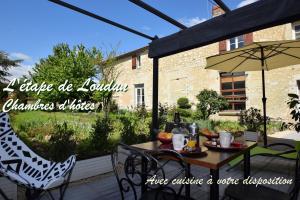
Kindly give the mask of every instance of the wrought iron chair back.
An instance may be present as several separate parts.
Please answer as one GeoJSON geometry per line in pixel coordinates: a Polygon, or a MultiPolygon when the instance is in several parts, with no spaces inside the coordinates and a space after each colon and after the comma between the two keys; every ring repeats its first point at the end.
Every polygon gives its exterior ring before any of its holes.
{"type": "Polygon", "coordinates": [[[149,165],[150,169],[148,169],[148,177],[153,177],[154,175],[156,179],[165,181],[164,184],[147,184],[148,189],[152,192],[156,200],[165,199],[172,200],[183,199],[181,198],[189,199],[189,188],[187,188],[188,184],[183,184],[183,181],[190,177],[190,170],[188,164],[184,160],[181,154],[173,150],[161,150],[153,152],[144,152],[149,157],[151,161],[151,165],[149,165]]]}
{"type": "Polygon", "coordinates": [[[142,187],[142,178],[143,174],[142,165],[142,160],[150,161],[150,159],[142,153],[136,150],[125,144],[119,143],[111,155],[111,157],[113,168],[119,187],[122,199],[125,199],[125,194],[131,194],[135,200],[137,200],[139,195],[138,194],[139,192],[138,187],[142,187]]]}
{"type": "Polygon", "coordinates": [[[172,184],[175,179],[180,179],[182,180],[189,175],[188,165],[184,161],[183,157],[175,151],[169,150],[165,150],[146,152],[138,151],[127,145],[120,143],[111,155],[113,169],[117,180],[121,195],[122,200],[126,197],[137,200],[138,199],[152,199],[159,200],[163,199],[174,200],[185,198],[183,194],[185,184],[172,184]],[[154,181],[162,181],[160,180],[167,181],[163,184],[154,181]],[[141,192],[143,185],[145,189],[145,191],[141,192]],[[146,184],[142,185],[145,181],[146,184]]]}
{"type": "MultiPolygon", "coordinates": [[[[294,160],[296,164],[295,167],[294,181],[292,187],[292,189],[288,192],[284,192],[274,189],[273,188],[261,185],[262,186],[248,185],[241,184],[235,185],[230,185],[226,188],[225,192],[225,195],[223,199],[230,198],[228,199],[240,200],[259,199],[263,198],[267,200],[270,199],[270,200],[274,199],[287,200],[297,200],[299,195],[300,185],[300,151],[298,151],[297,154],[297,158],[298,159],[294,160]],[[264,195],[262,196],[259,195],[264,195]]],[[[278,157],[279,156],[272,156],[274,157],[278,157]]]]}

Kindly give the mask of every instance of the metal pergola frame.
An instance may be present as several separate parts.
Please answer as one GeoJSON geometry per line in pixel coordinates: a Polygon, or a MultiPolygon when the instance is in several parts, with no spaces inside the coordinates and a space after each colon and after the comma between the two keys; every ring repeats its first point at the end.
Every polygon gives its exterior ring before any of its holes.
{"type": "Polygon", "coordinates": [[[131,2],[181,29],[179,32],[170,35],[159,39],[157,36],[150,36],[128,27],[105,18],[67,3],[60,0],[48,0],[50,1],[106,23],[150,40],[148,57],[153,58],[153,78],[152,111],[152,126],[151,131],[152,139],[155,140],[157,131],[159,129],[158,116],[158,94],[159,72],[159,59],[163,57],[171,55],[196,48],[207,45],[244,34],[283,24],[292,22],[300,19],[300,0],[261,0],[247,6],[232,10],[221,0],[215,0],[213,1],[225,11],[225,14],[218,16],[189,28],[163,13],[142,1],[143,0],[128,0],[131,2]]]}

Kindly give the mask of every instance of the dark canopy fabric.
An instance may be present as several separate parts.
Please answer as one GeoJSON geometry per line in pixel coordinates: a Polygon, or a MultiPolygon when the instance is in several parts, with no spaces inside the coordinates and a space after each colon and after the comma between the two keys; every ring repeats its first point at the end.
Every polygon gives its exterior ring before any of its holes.
{"type": "Polygon", "coordinates": [[[249,5],[232,11],[217,17],[213,18],[202,23],[163,38],[155,40],[149,45],[149,58],[159,58],[177,53],[195,48],[206,45],[226,39],[262,29],[295,21],[300,19],[300,0],[261,0],[249,5]]]}

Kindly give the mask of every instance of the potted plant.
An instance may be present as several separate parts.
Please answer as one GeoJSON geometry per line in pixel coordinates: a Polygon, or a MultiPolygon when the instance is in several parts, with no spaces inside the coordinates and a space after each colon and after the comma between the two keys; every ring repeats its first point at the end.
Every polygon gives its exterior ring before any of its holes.
{"type": "MultiPolygon", "coordinates": [[[[262,114],[261,116],[261,112],[259,109],[251,107],[251,108],[248,109],[241,112],[240,123],[246,127],[245,134],[245,139],[250,140],[257,141],[260,136],[260,132],[262,125],[263,127],[264,119],[262,114]]],[[[267,118],[267,123],[269,122],[269,118],[267,118]]]]}
{"type": "MultiPolygon", "coordinates": [[[[293,127],[297,133],[300,133],[300,100],[298,95],[294,94],[288,94],[289,98],[289,101],[286,103],[290,106],[289,107],[291,110],[290,115],[291,113],[292,118],[294,121],[294,123],[288,123],[289,128],[290,127],[293,127]]],[[[296,141],[296,150],[300,150],[300,141],[296,141]]]]}
{"type": "Polygon", "coordinates": [[[289,98],[289,101],[286,103],[288,104],[290,109],[291,109],[291,113],[292,119],[296,122],[292,123],[289,123],[289,125],[294,127],[294,128],[299,134],[300,130],[300,103],[299,96],[295,94],[288,94],[289,98]]]}

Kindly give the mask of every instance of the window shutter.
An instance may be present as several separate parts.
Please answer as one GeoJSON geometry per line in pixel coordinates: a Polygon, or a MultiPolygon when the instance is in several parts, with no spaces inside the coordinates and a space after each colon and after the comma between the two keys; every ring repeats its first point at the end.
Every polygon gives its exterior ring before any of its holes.
{"type": "Polygon", "coordinates": [[[227,44],[226,40],[222,40],[224,41],[220,41],[219,44],[219,53],[222,53],[226,51],[227,50],[227,46],[226,48],[227,44]]]}
{"type": "Polygon", "coordinates": [[[244,41],[245,45],[249,45],[249,44],[253,43],[253,33],[247,33],[249,34],[245,34],[244,37],[244,41]]]}
{"type": "Polygon", "coordinates": [[[132,69],[136,69],[136,63],[137,65],[136,60],[136,55],[133,55],[132,58],[132,69]]]}

